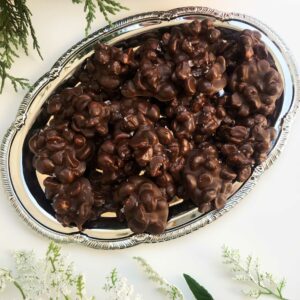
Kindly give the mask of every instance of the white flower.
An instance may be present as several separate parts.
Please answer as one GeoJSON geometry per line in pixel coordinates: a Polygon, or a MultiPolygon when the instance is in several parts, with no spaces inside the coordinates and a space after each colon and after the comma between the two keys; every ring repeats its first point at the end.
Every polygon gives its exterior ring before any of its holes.
{"type": "Polygon", "coordinates": [[[85,285],[85,281],[83,276],[74,274],[73,264],[66,264],[67,259],[61,255],[59,246],[52,242],[51,242],[48,248],[46,255],[43,259],[37,259],[32,251],[30,252],[18,251],[14,253],[14,257],[16,268],[16,276],[12,277],[10,272],[2,269],[0,269],[0,291],[4,289],[8,281],[13,281],[18,284],[18,287],[23,297],[27,300],[61,299],[76,299],[85,300],[90,299],[86,296],[85,285]]]}
{"type": "Polygon", "coordinates": [[[170,300],[183,300],[184,298],[183,294],[182,293],[176,286],[172,285],[169,283],[163,278],[148,264],[146,260],[140,257],[133,257],[141,266],[147,275],[150,280],[154,282],[159,286],[159,290],[165,294],[170,300]]]}
{"type": "Polygon", "coordinates": [[[123,277],[119,277],[117,272],[115,268],[111,273],[106,279],[106,282],[103,288],[105,290],[106,294],[106,299],[111,300],[141,300],[141,298],[139,295],[135,295],[134,287],[128,282],[127,278],[123,277]]]}
{"type": "Polygon", "coordinates": [[[10,273],[10,271],[4,269],[0,269],[0,292],[2,292],[6,287],[6,283],[8,282],[12,282],[14,281],[10,273]]]}
{"type": "Polygon", "coordinates": [[[244,260],[241,259],[239,251],[234,249],[230,249],[224,246],[223,249],[223,255],[224,263],[229,265],[231,269],[235,274],[234,279],[237,280],[242,281],[252,287],[248,290],[243,292],[250,297],[257,298],[264,294],[273,296],[279,299],[285,299],[282,294],[285,286],[285,280],[275,281],[273,277],[270,273],[266,272],[261,272],[259,264],[258,259],[255,259],[250,255],[244,260]]]}

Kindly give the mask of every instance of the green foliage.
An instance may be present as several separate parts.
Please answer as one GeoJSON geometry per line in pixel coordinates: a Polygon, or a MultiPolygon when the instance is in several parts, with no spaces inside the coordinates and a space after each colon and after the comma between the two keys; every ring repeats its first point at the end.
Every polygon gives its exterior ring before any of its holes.
{"type": "Polygon", "coordinates": [[[106,282],[103,288],[105,291],[109,291],[114,288],[115,288],[117,280],[118,280],[118,274],[116,268],[114,268],[111,272],[109,276],[106,277],[106,282]]]}
{"type": "Polygon", "coordinates": [[[76,295],[80,298],[78,299],[82,300],[84,296],[85,284],[84,279],[82,274],[81,274],[77,276],[76,281],[76,295]]]}
{"type": "Polygon", "coordinates": [[[190,276],[186,274],[183,274],[184,277],[189,287],[196,299],[197,300],[213,300],[213,298],[205,288],[198,283],[195,279],[190,276]]]}
{"type": "Polygon", "coordinates": [[[114,268],[111,273],[110,278],[111,283],[114,288],[116,285],[117,279],[118,281],[118,276],[116,268],[114,268]]]}
{"type": "Polygon", "coordinates": [[[84,300],[90,300],[95,299],[87,296],[85,290],[85,283],[83,275],[74,273],[73,263],[66,264],[66,259],[61,253],[61,247],[53,242],[51,242],[48,247],[45,257],[40,259],[36,258],[33,252],[18,251],[14,253],[15,263],[15,272],[3,269],[0,269],[0,291],[5,289],[8,284],[11,283],[18,289],[23,299],[29,300],[44,299],[62,299],[69,300],[73,299],[84,300]]]}
{"type": "MultiPolygon", "coordinates": [[[[67,259],[61,254],[61,247],[53,242],[50,242],[44,258],[37,259],[33,251],[16,251],[14,254],[15,264],[15,268],[14,272],[0,267],[0,293],[8,286],[14,286],[19,292],[23,299],[29,300],[44,299],[58,300],[62,299],[67,300],[95,300],[95,297],[88,297],[85,288],[85,281],[83,275],[74,273],[73,263],[67,263],[67,259]]],[[[263,295],[273,296],[277,299],[283,300],[287,300],[283,295],[283,290],[285,286],[285,280],[276,281],[270,273],[260,271],[258,261],[251,256],[242,261],[238,250],[231,250],[223,246],[223,253],[224,263],[229,265],[235,274],[234,279],[249,285],[250,289],[245,292],[248,296],[257,298],[263,295]]],[[[125,277],[120,277],[116,269],[113,269],[107,277],[103,289],[106,293],[106,299],[115,300],[141,300],[140,296],[135,294],[134,288],[125,277]]],[[[139,263],[150,280],[158,284],[160,290],[165,294],[167,299],[176,300],[183,300],[184,297],[181,291],[175,286],[170,284],[161,276],[141,257],[133,257],[139,263]]],[[[205,288],[189,275],[183,274],[184,277],[196,300],[213,300],[213,298],[205,288]]]]}
{"type": "Polygon", "coordinates": [[[183,294],[182,293],[176,286],[172,285],[169,283],[156,272],[146,261],[146,260],[140,257],[134,257],[135,260],[140,264],[150,280],[158,284],[159,288],[159,290],[165,294],[170,300],[183,300],[184,298],[183,294]]]}
{"type": "Polygon", "coordinates": [[[28,56],[28,40],[31,36],[33,47],[41,57],[40,49],[31,20],[31,13],[29,9],[26,5],[26,0],[15,0],[11,1],[7,0],[0,0],[0,93],[2,92],[6,80],[10,81],[17,92],[18,88],[29,88],[29,84],[28,79],[16,77],[10,74],[9,70],[18,54],[17,52],[22,48],[28,56]]]}
{"type": "MultiPolygon", "coordinates": [[[[10,73],[10,69],[18,56],[18,51],[23,50],[28,56],[29,39],[32,38],[32,45],[42,59],[39,45],[31,19],[32,14],[27,5],[26,0],[0,0],[0,94],[2,93],[4,86],[7,81],[10,81],[16,92],[19,88],[24,89],[30,87],[29,81],[24,78],[15,76],[10,73]]],[[[118,1],[112,0],[71,0],[75,4],[84,4],[84,11],[86,15],[86,26],[85,31],[87,35],[95,18],[97,9],[102,13],[106,21],[111,24],[109,17],[109,15],[114,15],[122,10],[127,10],[127,8],[121,5],[118,1]]]]}
{"type": "Polygon", "coordinates": [[[233,279],[236,280],[241,281],[248,285],[249,289],[243,292],[247,295],[254,298],[258,298],[262,295],[267,295],[272,296],[277,299],[287,300],[283,295],[283,290],[285,286],[285,280],[275,281],[274,276],[267,272],[261,272],[259,264],[258,259],[254,259],[250,254],[243,262],[238,250],[230,249],[224,246],[223,249],[223,255],[224,263],[229,265],[234,275],[233,279]]]}
{"type": "Polygon", "coordinates": [[[112,300],[121,300],[125,299],[136,300],[141,300],[140,296],[139,295],[135,295],[134,288],[128,281],[125,277],[120,277],[116,269],[114,268],[111,272],[109,276],[106,277],[106,281],[103,287],[107,295],[107,299],[112,300]]]}
{"type": "Polygon", "coordinates": [[[109,18],[109,15],[115,15],[122,10],[128,10],[128,8],[126,7],[121,5],[118,1],[112,0],[72,0],[72,2],[76,4],[83,3],[84,3],[84,11],[86,14],[86,18],[87,24],[85,30],[85,31],[87,35],[89,31],[92,23],[96,17],[96,10],[98,9],[103,15],[106,21],[110,24],[111,24],[111,22],[109,18]]]}
{"type": "MultiPolygon", "coordinates": [[[[9,286],[15,287],[19,292],[22,298],[28,300],[44,299],[55,300],[94,300],[97,298],[87,296],[85,280],[83,275],[74,273],[73,263],[68,263],[66,258],[62,255],[60,246],[53,242],[50,243],[44,257],[37,259],[33,251],[16,251],[14,254],[15,264],[15,268],[14,272],[0,267],[0,292],[4,291],[9,286]]],[[[115,300],[122,300],[126,299],[135,300],[140,300],[139,295],[135,295],[134,289],[132,285],[128,283],[127,278],[119,276],[116,269],[113,269],[111,273],[107,278],[106,283],[103,288],[106,292],[106,299],[115,300]]]]}
{"type": "Polygon", "coordinates": [[[46,259],[49,263],[50,262],[52,270],[51,271],[52,273],[56,272],[56,264],[61,256],[61,247],[56,244],[52,241],[51,241],[48,248],[46,255],[46,259]]]}

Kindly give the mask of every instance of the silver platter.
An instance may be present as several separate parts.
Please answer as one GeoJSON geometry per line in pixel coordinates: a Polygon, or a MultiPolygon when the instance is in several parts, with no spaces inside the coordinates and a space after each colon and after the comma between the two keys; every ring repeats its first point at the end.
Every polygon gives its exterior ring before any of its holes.
{"type": "Polygon", "coordinates": [[[227,13],[204,7],[185,7],[166,11],[153,12],[136,15],[119,21],[94,33],[78,43],[61,56],[49,72],[39,79],[21,103],[16,119],[5,135],[1,147],[0,158],[3,182],[11,202],[19,214],[34,230],[56,241],[81,243],[90,247],[106,249],[116,249],[130,247],[141,243],[160,242],[176,238],[187,234],[215,220],[231,209],[254,188],[257,181],[265,170],[269,168],[280,154],[284,146],[299,103],[299,75],[293,59],[290,52],[283,42],[272,30],[257,19],[245,15],[234,13],[227,13]],[[273,122],[278,134],[266,161],[255,168],[249,180],[241,186],[237,186],[235,192],[229,199],[223,209],[217,210],[201,215],[196,208],[177,205],[173,210],[165,233],[159,235],[143,234],[134,234],[127,228],[111,220],[105,222],[100,226],[94,226],[79,233],[76,227],[70,228],[64,227],[56,220],[47,206],[42,188],[35,173],[32,169],[29,157],[27,141],[31,132],[37,125],[42,106],[49,96],[71,76],[79,65],[89,56],[93,53],[93,46],[98,40],[111,44],[119,44],[125,41],[141,41],[142,37],[151,31],[158,30],[163,27],[173,26],[196,19],[202,19],[206,17],[211,17],[216,20],[216,26],[236,30],[250,29],[260,31],[263,40],[267,46],[284,81],[284,93],[276,117],[273,122]]]}

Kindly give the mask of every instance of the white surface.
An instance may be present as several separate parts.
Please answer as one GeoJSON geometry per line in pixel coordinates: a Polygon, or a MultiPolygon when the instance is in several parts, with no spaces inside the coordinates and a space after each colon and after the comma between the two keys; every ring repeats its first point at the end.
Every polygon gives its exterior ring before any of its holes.
{"type": "MultiPolygon", "coordinates": [[[[287,299],[300,299],[300,244],[299,237],[300,219],[299,215],[300,207],[300,157],[299,153],[300,143],[299,135],[300,127],[300,116],[298,115],[291,132],[287,146],[279,159],[262,178],[254,190],[233,210],[210,225],[182,238],[164,243],[140,245],[126,250],[112,251],[96,250],[77,245],[63,245],[63,250],[75,263],[77,270],[85,273],[88,280],[88,288],[93,294],[100,295],[105,276],[115,267],[133,283],[138,291],[144,295],[144,299],[164,299],[155,290],[154,286],[146,280],[144,275],[131,257],[137,255],[145,258],[167,279],[182,289],[187,299],[192,299],[181,274],[185,272],[195,277],[209,290],[216,300],[236,300],[245,298],[240,292],[241,286],[231,280],[227,267],[221,264],[221,248],[223,244],[240,249],[243,254],[252,253],[259,256],[265,269],[287,279],[286,295],[287,299]]],[[[85,21],[81,5],[72,5],[70,0],[27,0],[33,14],[33,21],[40,44],[44,60],[40,60],[33,51],[28,58],[22,54],[14,66],[15,74],[29,78],[33,82],[46,72],[63,52],[84,37],[85,21]]],[[[161,10],[190,5],[203,5],[223,10],[240,12],[255,16],[273,28],[285,41],[291,49],[295,56],[300,53],[299,22],[300,3],[296,0],[274,1],[258,1],[254,0],[232,1],[167,0],[161,1],[131,0],[122,0],[131,10],[120,13],[114,20],[133,14],[154,10],[161,10]]],[[[40,255],[44,254],[49,241],[31,230],[20,218],[10,204],[1,186],[0,195],[0,266],[11,266],[10,250],[19,249],[33,249],[40,255]]],[[[1,139],[13,120],[20,102],[25,92],[15,93],[10,86],[6,86],[4,92],[0,97],[0,135],[1,139]]],[[[99,16],[99,21],[93,23],[93,31],[105,24],[103,18],[99,16]]],[[[9,299],[13,298],[8,293],[0,295],[0,299],[9,299]]]]}

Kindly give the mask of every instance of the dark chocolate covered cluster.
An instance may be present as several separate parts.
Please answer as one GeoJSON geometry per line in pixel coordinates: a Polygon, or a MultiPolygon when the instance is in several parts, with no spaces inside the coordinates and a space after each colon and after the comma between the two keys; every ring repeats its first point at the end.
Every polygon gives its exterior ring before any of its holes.
{"type": "Polygon", "coordinates": [[[233,183],[247,181],[255,165],[262,163],[266,158],[276,134],[271,125],[276,113],[277,105],[283,91],[282,79],[258,32],[247,30],[240,32],[215,27],[212,20],[206,19],[173,27],[155,32],[138,47],[116,47],[99,43],[95,47],[95,53],[86,60],[67,83],[49,98],[45,110],[48,117],[47,124],[35,132],[28,143],[33,156],[33,166],[38,172],[49,175],[44,182],[46,198],[51,202],[57,219],[65,226],[76,226],[81,230],[88,226],[89,221],[101,220],[101,214],[110,211],[115,212],[120,222],[127,222],[128,227],[135,233],[147,232],[155,234],[162,233],[166,228],[169,212],[169,203],[177,195],[197,206],[202,213],[222,208],[233,191],[233,183]]]}

